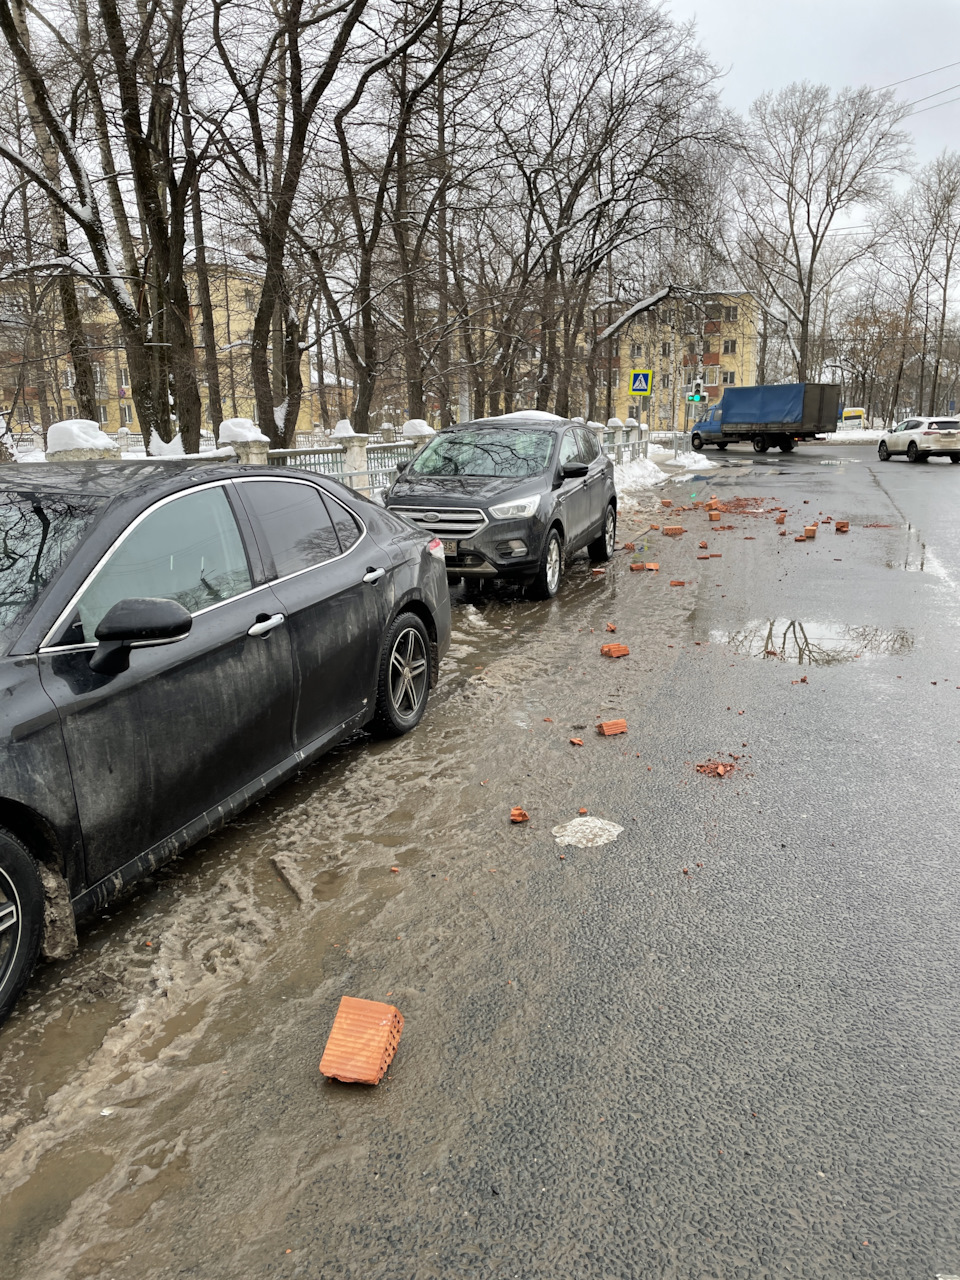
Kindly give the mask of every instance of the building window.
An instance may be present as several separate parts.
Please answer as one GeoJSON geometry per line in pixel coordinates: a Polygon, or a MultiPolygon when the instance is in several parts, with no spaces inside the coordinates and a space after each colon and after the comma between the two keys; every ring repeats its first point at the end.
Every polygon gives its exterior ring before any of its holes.
{"type": "Polygon", "coordinates": [[[670,389],[670,374],[663,374],[661,377],[661,389],[666,390],[670,389]]]}
{"type": "Polygon", "coordinates": [[[17,410],[17,420],[20,425],[29,425],[31,422],[31,409],[27,406],[19,406],[17,410]]]}
{"type": "Polygon", "coordinates": [[[723,354],[728,355],[736,353],[737,347],[737,339],[725,339],[723,342],[723,354]]]}
{"type": "Polygon", "coordinates": [[[244,307],[246,311],[251,312],[256,311],[256,292],[253,290],[244,290],[244,307]]]}
{"type": "Polygon", "coordinates": [[[61,384],[64,389],[71,389],[75,386],[76,380],[75,369],[71,366],[67,366],[62,370],[61,379],[61,384]]]}
{"type": "Polygon", "coordinates": [[[702,351],[704,355],[711,354],[711,343],[709,339],[704,339],[702,343],[702,351]]]}
{"type": "Polygon", "coordinates": [[[723,319],[727,322],[737,322],[738,318],[738,306],[726,306],[723,310],[723,319]]]}
{"type": "Polygon", "coordinates": [[[106,424],[108,420],[108,411],[107,406],[103,405],[98,406],[99,420],[101,424],[106,424]]]}
{"type": "Polygon", "coordinates": [[[723,308],[718,304],[707,304],[705,311],[705,318],[709,321],[716,321],[721,320],[723,308]]]}
{"type": "Polygon", "coordinates": [[[671,342],[661,342],[661,356],[666,358],[671,356],[671,342]]]}
{"type": "Polygon", "coordinates": [[[121,405],[121,417],[123,424],[130,426],[133,422],[133,411],[132,406],[128,404],[121,405]]]}
{"type": "Polygon", "coordinates": [[[705,369],[705,381],[706,385],[711,386],[717,385],[718,377],[718,370],[716,366],[712,366],[705,369]]]}
{"type": "Polygon", "coordinates": [[[611,353],[613,358],[619,358],[620,354],[620,345],[619,338],[615,337],[612,341],[611,346],[611,353]]]}
{"type": "Polygon", "coordinates": [[[644,344],[639,342],[632,342],[630,351],[631,359],[644,359],[644,344]]]}
{"type": "Polygon", "coordinates": [[[99,363],[93,363],[92,367],[94,379],[94,384],[96,388],[101,388],[105,382],[105,374],[103,365],[99,363]]]}
{"type": "Polygon", "coordinates": [[[736,384],[736,377],[734,371],[723,371],[722,373],[721,380],[722,384],[731,386],[736,384]]]}
{"type": "Polygon", "coordinates": [[[128,369],[121,365],[119,376],[119,383],[121,387],[129,387],[129,380],[128,369]]]}

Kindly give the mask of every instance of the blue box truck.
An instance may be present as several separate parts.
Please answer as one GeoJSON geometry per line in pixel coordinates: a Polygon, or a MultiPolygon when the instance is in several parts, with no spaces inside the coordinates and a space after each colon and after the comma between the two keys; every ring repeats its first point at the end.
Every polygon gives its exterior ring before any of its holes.
{"type": "Polygon", "coordinates": [[[731,443],[750,441],[757,453],[765,452],[773,445],[785,452],[791,451],[798,440],[836,431],[840,401],[840,384],[797,383],[727,388],[718,404],[711,406],[703,418],[694,424],[691,436],[692,447],[699,451],[709,444],[723,450],[731,443]]]}

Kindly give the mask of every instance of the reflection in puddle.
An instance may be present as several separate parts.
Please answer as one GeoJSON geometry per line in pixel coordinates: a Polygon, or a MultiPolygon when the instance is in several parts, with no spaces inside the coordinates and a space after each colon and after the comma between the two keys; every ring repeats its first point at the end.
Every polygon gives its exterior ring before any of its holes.
{"type": "Polygon", "coordinates": [[[739,654],[811,665],[829,665],[869,656],[900,656],[910,651],[914,643],[913,633],[903,628],[886,629],[870,626],[851,626],[825,622],[804,623],[798,620],[772,619],[753,621],[737,631],[711,633],[711,640],[729,644],[739,654]]]}

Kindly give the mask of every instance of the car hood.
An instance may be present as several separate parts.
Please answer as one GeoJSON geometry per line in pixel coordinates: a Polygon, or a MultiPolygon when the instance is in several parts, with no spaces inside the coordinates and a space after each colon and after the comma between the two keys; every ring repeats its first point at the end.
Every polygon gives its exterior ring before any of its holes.
{"type": "Polygon", "coordinates": [[[385,496],[386,504],[400,504],[410,501],[418,505],[457,506],[466,498],[485,505],[506,495],[522,497],[539,492],[548,487],[545,477],[541,475],[522,480],[506,477],[461,476],[455,477],[425,476],[409,476],[401,474],[385,496]]]}

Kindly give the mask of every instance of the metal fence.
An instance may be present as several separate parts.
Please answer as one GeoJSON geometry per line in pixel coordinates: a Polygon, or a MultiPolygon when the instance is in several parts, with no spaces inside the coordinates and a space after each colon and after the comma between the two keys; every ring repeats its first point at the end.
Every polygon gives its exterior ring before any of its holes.
{"type": "Polygon", "coordinates": [[[312,447],[281,450],[270,450],[268,456],[269,465],[291,467],[315,471],[324,474],[340,477],[344,474],[344,450],[339,446],[332,447],[312,447]]]}

